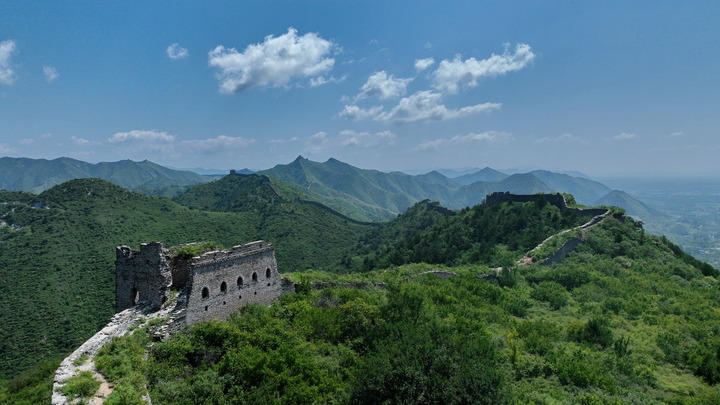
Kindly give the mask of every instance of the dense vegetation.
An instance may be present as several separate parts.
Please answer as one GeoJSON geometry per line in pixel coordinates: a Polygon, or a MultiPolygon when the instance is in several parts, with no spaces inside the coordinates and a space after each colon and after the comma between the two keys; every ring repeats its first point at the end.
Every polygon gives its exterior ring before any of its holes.
{"type": "MultiPolygon", "coordinates": [[[[715,269],[690,257],[666,239],[649,236],[631,218],[609,219],[586,235],[586,240],[563,263],[548,267],[532,266],[496,273],[487,267],[511,266],[521,255],[551,234],[588,220],[541,202],[472,207],[454,213],[432,202],[421,202],[389,223],[373,227],[355,223],[315,205],[301,203],[298,189],[264,176],[235,175],[195,187],[174,201],[141,195],[99,180],[85,179],[65,183],[39,195],[0,191],[0,350],[0,371],[12,380],[0,382],[0,403],[48,403],[55,361],[39,363],[63,356],[101,327],[112,314],[114,297],[114,246],[160,239],[168,246],[193,241],[213,241],[226,246],[263,238],[274,243],[282,272],[301,271],[294,279],[383,282],[388,288],[310,290],[305,282],[303,293],[286,296],[273,307],[248,306],[227,322],[203,323],[162,343],[152,343],[144,329],[108,345],[97,360],[102,372],[118,385],[111,403],[130,403],[147,389],[157,403],[313,403],[397,403],[408,402],[447,403],[718,403],[720,394],[714,384],[720,382],[720,317],[715,308],[720,300],[715,269]],[[457,277],[444,279],[418,274],[435,268],[457,272],[457,277]]],[[[78,390],[87,390],[89,379],[78,379],[78,390]]],[[[175,253],[190,255],[197,253],[188,248],[175,253]]]]}
{"type": "Polygon", "coordinates": [[[383,225],[366,236],[355,250],[355,255],[346,257],[345,264],[356,270],[367,270],[411,263],[423,263],[454,265],[467,264],[486,264],[492,266],[511,266],[515,260],[548,237],[562,230],[578,226],[589,220],[590,216],[580,217],[573,211],[563,211],[543,200],[533,203],[515,204],[505,203],[492,206],[480,205],[464,209],[457,213],[429,201],[420,202],[394,220],[383,225]]]}
{"type": "MultiPolygon", "coordinates": [[[[115,375],[116,381],[123,381],[117,397],[134,398],[146,385],[153,400],[163,404],[292,403],[466,403],[605,404],[634,403],[715,404],[720,402],[720,365],[718,361],[720,316],[715,307],[720,297],[717,280],[677,256],[667,241],[643,234],[633,220],[610,218],[590,232],[586,241],[560,265],[520,267],[499,277],[480,277],[490,269],[475,265],[448,268],[421,264],[407,265],[359,275],[345,275],[340,278],[385,281],[387,288],[350,289],[334,288],[285,296],[273,307],[247,306],[226,322],[204,322],[163,342],[151,344],[144,330],[117,341],[103,353],[108,363],[114,358],[135,360],[118,363],[117,369],[133,370],[115,375]],[[457,277],[442,279],[424,273],[434,268],[457,272],[457,277]]],[[[306,272],[317,279],[338,277],[306,272]]]]}
{"type": "MultiPolygon", "coordinates": [[[[3,293],[0,299],[0,377],[7,378],[35,366],[43,360],[62,356],[76,347],[102,327],[114,312],[114,271],[115,247],[124,244],[136,248],[142,242],[158,240],[167,246],[196,241],[213,241],[226,247],[261,239],[276,243],[278,264],[285,271],[301,271],[308,268],[327,268],[340,261],[346,246],[353,246],[368,227],[353,224],[318,207],[282,200],[273,203],[253,198],[254,206],[245,205],[243,212],[210,212],[182,206],[164,198],[143,196],[98,179],[79,179],[57,186],[39,195],[20,192],[0,192],[0,289],[3,293]]],[[[242,176],[229,176],[211,184],[219,190],[232,190],[250,178],[242,176]]],[[[263,195],[263,188],[256,191],[244,190],[250,195],[263,195]]]]}

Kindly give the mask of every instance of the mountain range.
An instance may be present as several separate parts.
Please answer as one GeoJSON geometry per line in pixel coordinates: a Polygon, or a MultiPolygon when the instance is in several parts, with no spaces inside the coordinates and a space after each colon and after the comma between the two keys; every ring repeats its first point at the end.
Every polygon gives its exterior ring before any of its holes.
{"type": "MultiPolygon", "coordinates": [[[[333,158],[323,162],[317,162],[298,156],[294,161],[258,172],[289,184],[306,199],[317,201],[352,218],[362,221],[385,221],[395,217],[417,202],[427,199],[434,200],[451,209],[459,209],[475,205],[483,201],[486,195],[499,191],[526,194],[549,192],[571,193],[578,203],[590,206],[601,205],[611,202],[646,221],[661,214],[626,193],[615,191],[599,182],[582,177],[542,170],[536,170],[526,173],[507,174],[488,167],[477,171],[451,178],[437,171],[412,176],[402,172],[387,172],[358,168],[333,158]]],[[[175,170],[147,161],[136,162],[128,160],[93,164],[65,157],[52,160],[2,157],[0,161],[0,189],[19,190],[38,193],[71,179],[84,178],[99,178],[147,195],[177,196],[192,186],[216,180],[219,175],[203,175],[187,170],[175,170]]],[[[251,172],[244,168],[240,173],[246,174],[251,172]]]]}

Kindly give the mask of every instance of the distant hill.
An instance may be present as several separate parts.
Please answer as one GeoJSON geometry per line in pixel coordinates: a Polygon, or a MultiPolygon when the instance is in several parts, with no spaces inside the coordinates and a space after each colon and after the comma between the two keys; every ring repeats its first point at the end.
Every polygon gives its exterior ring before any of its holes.
{"type": "Polygon", "coordinates": [[[617,206],[624,208],[627,214],[639,218],[644,221],[652,220],[652,219],[663,216],[663,214],[640,201],[625,192],[617,190],[614,190],[596,201],[595,205],[617,206]]]}
{"type": "Polygon", "coordinates": [[[332,158],[323,163],[313,162],[300,156],[291,163],[284,165],[278,165],[270,169],[258,172],[278,179],[298,185],[301,191],[311,198],[324,203],[338,210],[359,219],[372,221],[386,220],[395,216],[416,202],[426,198],[447,200],[453,189],[445,184],[450,180],[442,181],[440,172],[429,175],[412,176],[399,172],[388,173],[375,170],[360,169],[332,158]]]}
{"type": "Polygon", "coordinates": [[[483,169],[476,172],[467,174],[452,178],[456,182],[463,185],[468,185],[479,181],[488,182],[493,182],[502,180],[509,175],[488,167],[483,169]]]}
{"type": "Polygon", "coordinates": [[[599,198],[610,192],[612,190],[601,183],[582,177],[575,177],[564,174],[541,170],[536,170],[531,172],[534,176],[538,178],[554,190],[567,193],[573,194],[577,201],[583,204],[590,205],[599,198]]]}
{"type": "Polygon", "coordinates": [[[189,171],[175,170],[164,167],[148,161],[135,162],[130,160],[124,160],[116,162],[104,162],[93,164],[65,157],[50,160],[38,159],[1,157],[0,162],[0,188],[7,190],[21,190],[39,193],[52,187],[70,180],[82,178],[98,178],[106,180],[125,188],[151,195],[174,195],[190,186],[210,181],[211,178],[189,171]]]}
{"type": "Polygon", "coordinates": [[[475,205],[483,201],[486,195],[500,190],[523,194],[531,194],[543,192],[560,192],[573,194],[579,203],[589,205],[612,190],[602,184],[585,178],[544,171],[507,175],[491,168],[487,168],[452,179],[437,171],[419,175],[410,175],[399,172],[386,173],[375,170],[360,169],[332,158],[323,163],[311,161],[301,156],[289,164],[278,165],[261,173],[299,186],[298,190],[309,198],[319,201],[354,218],[367,221],[383,221],[393,218],[417,202],[427,199],[435,200],[452,209],[458,209],[475,205]]]}

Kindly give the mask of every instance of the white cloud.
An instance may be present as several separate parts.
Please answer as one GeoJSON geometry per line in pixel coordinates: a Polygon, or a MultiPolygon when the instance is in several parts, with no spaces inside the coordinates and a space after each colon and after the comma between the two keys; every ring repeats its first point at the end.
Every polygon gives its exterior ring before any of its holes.
{"type": "Polygon", "coordinates": [[[541,143],[551,143],[549,142],[559,143],[576,142],[580,140],[580,138],[570,133],[566,133],[553,138],[549,137],[544,137],[537,140],[536,142],[541,143]]]}
{"type": "Polygon", "coordinates": [[[434,62],[435,62],[433,58],[425,58],[423,59],[417,59],[415,62],[415,69],[418,71],[423,71],[425,70],[434,64],[434,62]]]}
{"type": "Polygon", "coordinates": [[[480,133],[471,133],[464,135],[457,135],[450,138],[440,138],[422,143],[413,149],[417,151],[434,150],[444,146],[466,144],[476,142],[484,142],[493,143],[506,142],[512,140],[513,138],[512,134],[500,131],[488,131],[480,133]]]}
{"type": "Polygon", "coordinates": [[[219,135],[218,137],[198,140],[186,140],[181,142],[181,146],[185,147],[192,150],[201,152],[222,151],[244,148],[257,142],[253,139],[238,137],[231,137],[223,135],[219,135]]]}
{"type": "Polygon", "coordinates": [[[15,41],[11,40],[0,41],[0,83],[7,85],[11,85],[15,82],[14,72],[11,66],[10,61],[12,54],[16,52],[16,48],[15,41]]]}
{"type": "Polygon", "coordinates": [[[341,146],[357,146],[369,148],[378,146],[382,144],[393,145],[397,136],[390,131],[385,131],[373,133],[367,131],[359,132],[352,130],[345,130],[340,132],[339,138],[341,146]]]}
{"type": "Polygon", "coordinates": [[[377,119],[377,118],[383,109],[383,106],[377,106],[371,107],[367,109],[362,108],[355,105],[345,105],[343,110],[339,114],[340,117],[349,119],[354,120],[377,119]]]}
{"type": "Polygon", "coordinates": [[[59,77],[59,73],[57,72],[56,68],[48,66],[44,66],[43,69],[44,74],[47,82],[50,83],[57,79],[59,77]]]}
{"type": "Polygon", "coordinates": [[[514,53],[510,53],[507,46],[503,54],[499,55],[495,54],[486,59],[478,60],[474,58],[470,58],[463,61],[458,54],[453,61],[443,60],[433,74],[434,82],[434,86],[437,90],[453,94],[458,92],[460,87],[467,88],[476,87],[478,78],[487,77],[494,77],[522,69],[530,63],[536,56],[532,51],[530,46],[526,44],[518,44],[515,48],[514,53]]]}
{"type": "Polygon", "coordinates": [[[346,75],[339,78],[334,77],[332,76],[328,77],[320,76],[312,78],[309,80],[310,87],[316,87],[329,83],[340,83],[346,80],[347,76],[346,75]]]}
{"type": "Polygon", "coordinates": [[[26,138],[24,139],[20,139],[18,142],[19,144],[24,145],[30,145],[35,143],[36,142],[34,139],[30,138],[26,138]]]}
{"type": "Polygon", "coordinates": [[[84,138],[80,138],[73,136],[71,136],[71,140],[73,144],[80,146],[86,146],[91,145],[99,143],[97,142],[88,140],[84,138]]]}
{"type": "Polygon", "coordinates": [[[389,77],[385,71],[381,71],[371,74],[361,89],[361,93],[356,96],[356,100],[358,100],[370,97],[376,97],[382,100],[400,97],[405,94],[408,84],[414,79],[410,78],[405,79],[401,78],[394,78],[391,74],[389,77]]]}
{"type": "Polygon", "coordinates": [[[116,133],[110,138],[107,141],[111,143],[118,143],[137,140],[138,141],[158,143],[172,143],[176,136],[157,130],[133,130],[126,132],[120,132],[116,133]]]}
{"type": "Polygon", "coordinates": [[[221,45],[209,52],[209,65],[219,69],[220,91],[224,93],[239,93],[256,86],[272,86],[277,87],[286,85],[293,77],[314,77],[331,70],[334,64],[334,58],[325,57],[332,51],[334,46],[333,42],[323,39],[313,32],[298,37],[295,28],[289,28],[286,34],[276,37],[270,35],[265,38],[264,42],[248,45],[242,53],[233,48],[226,48],[221,45]]]}
{"type": "Polygon", "coordinates": [[[423,122],[433,120],[438,121],[457,118],[479,113],[492,111],[500,108],[502,104],[494,103],[486,103],[463,107],[458,109],[449,109],[444,105],[440,103],[442,99],[441,94],[428,91],[420,91],[408,97],[401,99],[397,106],[387,113],[381,114],[380,119],[400,123],[423,122]]]}
{"type": "Polygon", "coordinates": [[[670,137],[682,137],[688,135],[683,132],[679,131],[678,132],[674,132],[668,135],[670,137]]]}
{"type": "Polygon", "coordinates": [[[429,91],[420,91],[400,100],[398,104],[389,111],[384,111],[382,106],[364,109],[354,105],[346,105],[340,116],[354,120],[371,119],[378,121],[392,121],[399,124],[408,123],[445,120],[464,117],[469,115],[492,111],[501,108],[501,103],[486,103],[463,107],[458,109],[448,109],[442,102],[442,94],[429,91]]]}
{"type": "Polygon", "coordinates": [[[634,133],[626,133],[624,132],[613,136],[613,139],[618,140],[629,140],[634,138],[638,135],[634,133]]]}
{"type": "Polygon", "coordinates": [[[292,137],[288,139],[272,139],[268,141],[268,143],[273,144],[282,144],[294,142],[300,141],[298,140],[301,138],[297,137],[292,137]]]}
{"type": "Polygon", "coordinates": [[[180,47],[178,43],[174,43],[167,47],[166,52],[169,58],[176,60],[186,58],[189,56],[189,52],[186,48],[180,47]]]}

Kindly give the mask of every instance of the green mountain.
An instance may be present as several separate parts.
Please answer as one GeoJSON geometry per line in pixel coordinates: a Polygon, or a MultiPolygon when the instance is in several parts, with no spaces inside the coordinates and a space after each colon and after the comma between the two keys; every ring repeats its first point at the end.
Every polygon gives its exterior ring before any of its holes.
{"type": "MultiPolygon", "coordinates": [[[[363,220],[386,220],[400,213],[419,200],[447,195],[451,192],[451,188],[435,181],[426,182],[413,176],[398,172],[387,173],[374,170],[360,169],[334,159],[330,159],[324,163],[314,162],[299,156],[296,160],[286,165],[278,165],[273,168],[260,172],[274,178],[300,186],[301,191],[313,199],[324,203],[349,215],[355,212],[364,214],[356,218],[363,220]]],[[[437,179],[435,175],[429,177],[437,179]]]]}
{"type": "MultiPolygon", "coordinates": [[[[581,177],[576,177],[565,174],[556,173],[542,170],[535,170],[530,173],[536,177],[555,191],[572,194],[580,204],[593,205],[596,200],[605,195],[611,191],[608,187],[598,182],[581,177]]],[[[623,208],[626,207],[618,205],[623,208]]]]}
{"type": "Polygon", "coordinates": [[[486,182],[494,182],[499,181],[509,176],[508,175],[491,168],[487,167],[485,168],[473,173],[470,173],[452,178],[454,182],[464,185],[468,185],[479,181],[486,182]]]}
{"type": "MultiPolygon", "coordinates": [[[[300,281],[300,293],[286,296],[272,307],[248,305],[227,321],[203,322],[162,342],[151,342],[152,324],[106,346],[95,361],[115,385],[116,391],[109,400],[131,402],[149,394],[154,403],[175,404],[267,403],[292,404],[337,403],[341,404],[414,403],[451,404],[720,404],[719,327],[717,272],[703,274],[704,268],[667,241],[643,233],[640,224],[625,216],[610,216],[596,226],[585,230],[584,241],[561,262],[551,266],[529,265],[499,272],[476,263],[452,267],[435,264],[411,264],[358,274],[337,275],[316,272],[290,275],[300,281]],[[337,283],[313,292],[310,281],[337,283]]],[[[564,215],[541,203],[501,204],[487,212],[475,208],[456,214],[430,202],[418,204],[394,222],[400,238],[421,234],[432,228],[452,235],[461,222],[477,233],[500,216],[505,222],[499,230],[511,231],[531,219],[543,223],[561,220],[564,215]]]]}
{"type": "Polygon", "coordinates": [[[663,214],[640,201],[625,192],[617,190],[613,190],[596,201],[594,205],[616,206],[624,208],[627,214],[639,218],[644,221],[653,221],[658,219],[658,217],[663,217],[663,214]]]}
{"type": "Polygon", "coordinates": [[[436,202],[427,200],[416,204],[395,219],[381,225],[364,238],[347,261],[351,262],[355,271],[361,271],[413,263],[425,263],[451,265],[480,264],[493,266],[510,266],[525,253],[553,234],[582,224],[590,220],[590,216],[579,216],[574,210],[561,210],[544,200],[537,203],[508,203],[492,205],[482,204],[456,212],[443,207],[436,202]]]}
{"type": "Polygon", "coordinates": [[[610,189],[595,181],[563,174],[542,171],[520,174],[506,175],[489,168],[455,179],[451,179],[436,171],[414,176],[398,172],[387,173],[374,170],[360,169],[334,159],[322,163],[310,161],[301,156],[287,165],[278,165],[261,173],[299,186],[298,190],[312,199],[316,200],[358,219],[369,221],[379,221],[391,219],[417,202],[426,199],[435,200],[452,209],[459,209],[475,205],[483,201],[486,195],[498,191],[506,191],[523,194],[531,194],[543,192],[560,192],[573,194],[580,203],[590,205],[599,198],[608,193],[610,189]],[[475,179],[480,180],[464,184],[475,179]]]}
{"type": "Polygon", "coordinates": [[[115,162],[104,162],[93,164],[65,157],[52,160],[2,157],[0,161],[0,188],[7,190],[21,190],[39,193],[54,186],[73,179],[84,178],[100,178],[129,189],[152,195],[173,195],[189,186],[206,182],[211,179],[189,171],[172,170],[148,161],[137,162],[126,160],[115,162]]]}
{"type": "Polygon", "coordinates": [[[276,196],[269,186],[282,190],[281,186],[266,177],[237,175],[227,177],[191,190],[180,199],[187,207],[162,197],[152,197],[136,193],[100,179],[77,179],[58,185],[38,195],[21,192],[0,191],[0,289],[3,293],[0,302],[0,376],[9,377],[35,366],[42,360],[64,355],[100,329],[114,312],[114,271],[115,247],[122,244],[136,247],[142,242],[161,241],[168,246],[195,241],[213,241],[227,247],[254,240],[263,239],[275,244],[279,269],[284,272],[311,268],[332,268],[340,262],[347,246],[353,246],[370,227],[353,223],[321,207],[276,196]],[[201,210],[206,204],[210,210],[201,210]]]}

